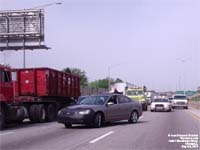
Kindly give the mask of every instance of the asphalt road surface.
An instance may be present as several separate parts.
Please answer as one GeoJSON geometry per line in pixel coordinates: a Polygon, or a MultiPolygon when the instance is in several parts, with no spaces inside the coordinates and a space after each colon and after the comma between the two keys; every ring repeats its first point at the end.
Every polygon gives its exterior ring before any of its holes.
{"type": "MultiPolygon", "coordinates": [[[[67,129],[64,128],[64,125],[54,122],[50,123],[36,124],[25,123],[21,125],[16,126],[12,126],[3,131],[0,132],[0,150],[11,150],[15,149],[26,150],[145,150],[161,150],[190,149],[183,146],[189,146],[184,142],[183,138],[189,138],[193,137],[194,141],[189,143],[195,145],[195,140],[199,146],[200,142],[200,118],[197,116],[191,113],[191,110],[176,109],[171,112],[152,112],[148,111],[144,113],[137,124],[130,124],[125,121],[110,124],[98,129],[94,128],[88,128],[84,126],[76,125],[71,128],[67,129]],[[182,138],[182,142],[177,142],[172,140],[181,140],[182,138]]],[[[199,148],[197,148],[191,148],[195,150],[199,148]]]]}

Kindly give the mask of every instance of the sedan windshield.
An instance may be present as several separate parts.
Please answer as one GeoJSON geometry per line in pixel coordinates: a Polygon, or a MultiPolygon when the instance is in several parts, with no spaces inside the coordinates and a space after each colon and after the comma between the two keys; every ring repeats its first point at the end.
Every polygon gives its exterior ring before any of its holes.
{"type": "Polygon", "coordinates": [[[78,103],[81,105],[101,105],[105,104],[105,103],[108,98],[108,96],[90,96],[85,98],[78,103]]]}
{"type": "Polygon", "coordinates": [[[169,102],[168,99],[155,99],[154,102],[169,102]]]}

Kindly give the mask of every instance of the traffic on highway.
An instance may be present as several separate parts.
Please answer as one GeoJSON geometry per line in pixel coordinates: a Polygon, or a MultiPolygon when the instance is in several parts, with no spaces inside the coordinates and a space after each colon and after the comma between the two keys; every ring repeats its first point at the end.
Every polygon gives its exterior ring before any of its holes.
{"type": "Polygon", "coordinates": [[[200,150],[200,36],[200,23],[199,19],[200,9],[200,0],[195,0],[74,0],[62,0],[56,2],[52,0],[17,0],[13,1],[5,0],[0,0],[0,150],[200,150]]]}
{"type": "Polygon", "coordinates": [[[122,94],[108,93],[110,94],[101,94],[89,96],[81,96],[77,102],[63,108],[57,113],[56,122],[46,123],[38,123],[32,124],[27,118],[21,123],[9,123],[5,129],[0,132],[0,146],[2,150],[13,149],[42,149],[67,149],[71,150],[76,149],[81,149],[86,150],[91,149],[100,149],[98,150],[107,149],[122,149],[128,150],[137,149],[135,150],[146,149],[154,150],[161,149],[171,150],[184,149],[193,149],[197,150],[199,147],[199,139],[200,119],[199,110],[194,108],[188,101],[189,108],[184,110],[184,106],[172,109],[173,99],[171,103],[167,98],[158,98],[158,96],[154,99],[148,107],[147,111],[142,111],[142,105],[141,103],[122,94]]]}

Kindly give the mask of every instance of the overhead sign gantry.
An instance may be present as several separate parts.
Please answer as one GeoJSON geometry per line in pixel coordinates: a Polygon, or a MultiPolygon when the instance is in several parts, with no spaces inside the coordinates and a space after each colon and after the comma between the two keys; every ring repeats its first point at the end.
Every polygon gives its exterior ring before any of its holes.
{"type": "Polygon", "coordinates": [[[26,9],[28,10],[24,10],[4,11],[0,11],[0,51],[9,50],[26,50],[45,49],[49,49],[48,47],[44,45],[44,10],[42,9],[26,9]]]}

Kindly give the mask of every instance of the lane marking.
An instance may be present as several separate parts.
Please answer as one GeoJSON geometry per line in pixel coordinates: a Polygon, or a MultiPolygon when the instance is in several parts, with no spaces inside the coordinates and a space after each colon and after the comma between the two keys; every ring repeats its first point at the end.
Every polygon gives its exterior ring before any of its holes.
{"type": "Polygon", "coordinates": [[[139,119],[143,118],[145,116],[141,115],[143,116],[139,117],[139,119]]]}
{"type": "Polygon", "coordinates": [[[200,118],[194,114],[191,113],[192,117],[198,121],[200,121],[200,118]]]}
{"type": "Polygon", "coordinates": [[[192,117],[198,121],[200,121],[200,117],[193,112],[193,111],[190,110],[188,111],[192,117]]]}
{"type": "Polygon", "coordinates": [[[9,134],[13,134],[15,132],[9,132],[5,133],[0,133],[0,136],[9,134]]]}
{"type": "Polygon", "coordinates": [[[92,144],[110,135],[114,133],[114,131],[111,131],[107,133],[99,137],[98,137],[88,143],[92,144]]]}

